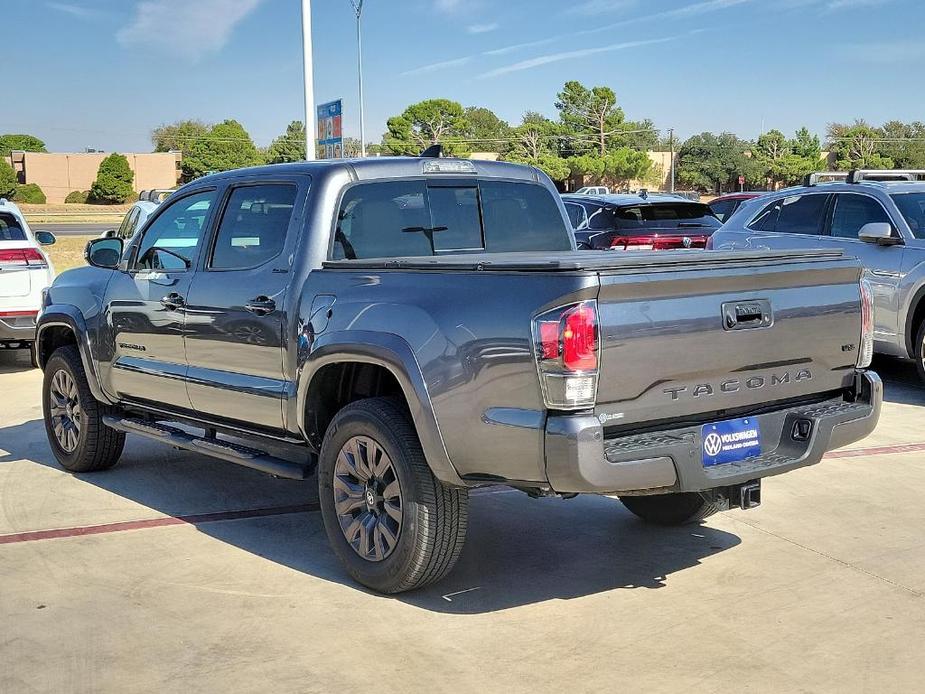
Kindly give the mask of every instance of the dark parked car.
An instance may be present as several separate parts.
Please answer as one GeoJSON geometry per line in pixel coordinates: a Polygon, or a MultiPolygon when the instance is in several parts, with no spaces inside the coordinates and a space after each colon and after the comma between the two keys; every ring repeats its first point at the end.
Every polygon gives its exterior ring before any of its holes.
{"type": "Polygon", "coordinates": [[[617,194],[596,196],[582,195],[564,195],[562,198],[580,250],[655,250],[704,248],[709,237],[721,224],[707,205],[670,194],[650,194],[643,192],[639,194],[617,194]]]}
{"type": "Polygon", "coordinates": [[[552,181],[536,169],[506,163],[445,159],[375,158],[244,169],[200,178],[172,194],[134,237],[93,239],[86,250],[90,266],[64,272],[48,290],[37,326],[38,354],[44,372],[43,407],[48,443],[61,466],[76,473],[109,469],[121,458],[126,432],[287,478],[303,479],[317,472],[321,514],[331,546],[351,576],[376,590],[394,593],[436,582],[453,567],[465,540],[469,488],[504,483],[535,496],[615,493],[634,514],[661,525],[695,521],[731,506],[757,506],[761,478],[819,462],[825,452],[868,435],[878,420],[882,386],[864,360],[871,337],[859,264],[834,252],[644,253],[577,252],[552,181]]]}
{"type": "Polygon", "coordinates": [[[731,216],[744,202],[767,194],[767,191],[747,191],[727,194],[716,198],[709,203],[709,207],[717,218],[722,222],[727,221],[731,216]]]}

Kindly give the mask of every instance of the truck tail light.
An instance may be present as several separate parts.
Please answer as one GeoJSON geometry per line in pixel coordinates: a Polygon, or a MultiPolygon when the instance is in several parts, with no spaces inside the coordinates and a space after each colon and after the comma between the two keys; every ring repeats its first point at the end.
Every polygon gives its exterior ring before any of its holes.
{"type": "Polygon", "coordinates": [[[534,319],[533,324],[534,351],[546,407],[552,409],[568,410],[589,408],[595,405],[599,368],[599,320],[596,300],[589,300],[552,310],[534,319]]]}
{"type": "Polygon", "coordinates": [[[861,311],[861,332],[857,363],[857,368],[865,368],[871,365],[874,348],[874,333],[873,300],[872,290],[868,279],[863,277],[860,281],[861,311]]]}
{"type": "Polygon", "coordinates": [[[36,248],[26,247],[27,248],[4,249],[0,249],[0,266],[7,267],[46,267],[47,263],[43,255],[36,248]]]}

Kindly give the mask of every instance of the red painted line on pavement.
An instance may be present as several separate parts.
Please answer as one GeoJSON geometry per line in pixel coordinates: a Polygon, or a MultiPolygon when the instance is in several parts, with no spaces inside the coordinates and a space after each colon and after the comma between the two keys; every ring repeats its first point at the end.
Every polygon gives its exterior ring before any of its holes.
{"type": "Polygon", "coordinates": [[[239,510],[176,516],[142,520],[118,522],[99,525],[33,531],[4,535],[0,535],[0,544],[10,544],[50,539],[54,539],[120,532],[132,530],[190,524],[196,524],[274,516],[315,511],[319,510],[317,504],[239,510]]]}
{"type": "Polygon", "coordinates": [[[873,455],[898,454],[912,452],[925,451],[925,443],[911,443],[909,444],[900,444],[885,446],[854,449],[838,450],[826,454],[824,458],[846,458],[873,455]]]}

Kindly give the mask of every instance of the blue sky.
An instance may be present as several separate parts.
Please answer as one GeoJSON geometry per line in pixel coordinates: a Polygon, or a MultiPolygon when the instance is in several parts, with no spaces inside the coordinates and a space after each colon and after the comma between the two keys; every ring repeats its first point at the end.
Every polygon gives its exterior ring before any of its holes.
{"type": "MultiPolygon", "coordinates": [[[[790,132],[804,124],[822,135],[827,122],[862,117],[877,123],[890,119],[925,120],[925,94],[921,67],[925,59],[925,0],[452,0],[365,0],[364,27],[367,139],[378,141],[388,117],[422,98],[447,97],[468,105],[484,105],[515,124],[526,109],[555,115],[555,95],[567,79],[611,86],[630,119],[652,118],[660,129],[674,128],[681,137],[706,130],[735,132],[747,138],[774,127],[790,132]]],[[[0,113],[0,132],[30,132],[42,137],[53,151],[79,151],[88,146],[110,151],[149,151],[151,127],[181,118],[241,120],[258,144],[265,145],[292,120],[302,117],[300,0],[0,0],[7,99],[0,113]]],[[[316,102],[343,97],[347,135],[358,135],[354,22],[349,0],[313,0],[316,102]]]]}

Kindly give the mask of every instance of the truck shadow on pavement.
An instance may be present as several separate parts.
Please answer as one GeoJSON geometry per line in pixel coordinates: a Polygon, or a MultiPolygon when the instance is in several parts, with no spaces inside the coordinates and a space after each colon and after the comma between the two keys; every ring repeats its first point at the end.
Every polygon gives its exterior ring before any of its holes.
{"type": "Polygon", "coordinates": [[[12,373],[25,372],[33,369],[29,350],[23,349],[16,349],[0,348],[0,375],[12,373]]]}
{"type": "Polygon", "coordinates": [[[925,405],[925,385],[919,377],[915,364],[909,361],[893,358],[876,356],[871,368],[884,380],[884,401],[892,403],[914,405],[925,405]]]}
{"type": "MultiPolygon", "coordinates": [[[[531,499],[515,490],[499,487],[475,492],[471,497],[469,537],[458,565],[442,583],[394,599],[428,611],[458,614],[479,614],[557,599],[570,599],[618,589],[666,587],[672,574],[698,566],[705,558],[738,545],[739,537],[705,524],[663,529],[639,522],[614,498],[588,496],[571,499],[531,499]]],[[[315,480],[300,482],[274,479],[248,469],[129,437],[121,463],[110,471],[75,476],[79,481],[170,516],[307,506],[317,507],[315,480]]],[[[221,521],[191,521],[199,532],[305,574],[365,592],[345,574],[328,544],[319,513],[305,511],[221,521]]],[[[41,419],[0,429],[0,465],[27,460],[63,473],[49,449],[41,419]]],[[[94,503],[111,511],[114,505],[110,498],[94,499],[92,491],[81,496],[71,485],[51,484],[42,503],[54,505],[48,494],[61,493],[61,505],[83,496],[86,514],[76,526],[98,525],[103,521],[93,520],[94,503]]],[[[29,475],[20,470],[8,479],[4,494],[17,495],[16,484],[29,484],[29,475]]],[[[151,517],[126,506],[120,521],[151,517]]],[[[127,531],[132,533],[169,532],[162,528],[127,531]]],[[[75,541],[67,539],[47,539],[47,543],[75,541]]],[[[37,529],[19,526],[14,532],[37,529]]]]}

